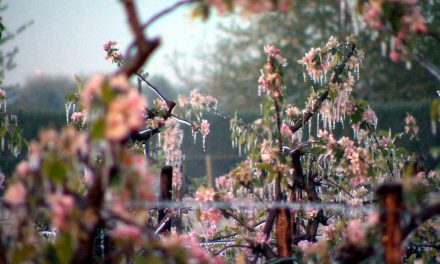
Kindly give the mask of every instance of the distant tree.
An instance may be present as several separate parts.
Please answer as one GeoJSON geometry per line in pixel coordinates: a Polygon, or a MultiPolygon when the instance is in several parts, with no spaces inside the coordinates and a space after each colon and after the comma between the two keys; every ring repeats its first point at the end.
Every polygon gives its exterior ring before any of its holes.
{"type": "Polygon", "coordinates": [[[44,112],[56,111],[61,112],[65,110],[65,97],[69,91],[75,89],[76,85],[72,78],[60,76],[43,76],[39,77],[33,77],[28,79],[24,85],[19,91],[16,103],[12,107],[17,110],[44,112]]]}
{"type": "MultiPolygon", "coordinates": [[[[253,17],[245,24],[239,17],[235,18],[231,24],[223,24],[219,26],[223,34],[215,45],[214,49],[204,52],[200,59],[203,66],[199,67],[197,74],[181,74],[181,76],[199,76],[197,82],[201,89],[205,89],[220,100],[225,108],[230,108],[239,110],[252,109],[258,96],[255,92],[255,78],[259,73],[259,64],[254,64],[256,60],[264,60],[265,56],[262,51],[263,44],[272,43],[278,45],[286,56],[289,66],[285,74],[289,81],[286,85],[288,90],[291,95],[289,99],[299,102],[304,100],[311,82],[304,82],[302,66],[295,62],[303,56],[306,51],[304,47],[316,45],[323,42],[331,36],[335,36],[341,39],[348,34],[353,31],[349,15],[341,16],[340,1],[313,1],[295,1],[290,12],[284,14],[276,13],[265,14],[253,17]]],[[[362,71],[363,81],[359,83],[358,96],[371,100],[389,101],[399,99],[418,99],[434,97],[437,84],[436,79],[416,62],[409,67],[405,62],[394,63],[389,59],[384,60],[380,44],[371,40],[370,36],[358,35],[358,45],[369,55],[366,59],[362,71]]],[[[439,50],[434,49],[436,39],[428,37],[416,44],[416,49],[435,63],[439,62],[440,56],[439,50]]],[[[426,4],[422,6],[424,12],[438,12],[438,0],[430,4],[426,4]]],[[[431,25],[439,25],[438,21],[432,21],[431,25]]],[[[438,16],[432,15],[433,19],[438,16]]]]}

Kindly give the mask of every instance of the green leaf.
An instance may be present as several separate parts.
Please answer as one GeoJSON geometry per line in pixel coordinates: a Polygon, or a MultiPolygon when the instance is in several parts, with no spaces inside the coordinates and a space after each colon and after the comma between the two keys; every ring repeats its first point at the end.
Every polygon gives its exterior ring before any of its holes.
{"type": "Polygon", "coordinates": [[[43,161],[42,170],[43,174],[45,175],[51,179],[55,182],[60,183],[65,182],[67,179],[67,171],[64,163],[60,160],[54,157],[49,157],[43,161]]]}
{"type": "Polygon", "coordinates": [[[102,90],[102,99],[104,103],[108,104],[112,100],[114,96],[114,92],[110,86],[108,82],[107,82],[103,85],[102,90]]]}
{"type": "Polygon", "coordinates": [[[63,232],[59,238],[57,240],[56,244],[57,252],[57,256],[60,263],[64,263],[66,264],[71,263],[71,261],[73,257],[73,243],[71,235],[69,233],[63,232]]]}
{"type": "Polygon", "coordinates": [[[440,99],[437,98],[432,101],[430,109],[430,115],[432,120],[436,121],[440,119],[440,99]]]}
{"type": "Polygon", "coordinates": [[[200,223],[201,221],[201,217],[202,213],[200,208],[198,207],[196,210],[196,218],[200,223]]]}
{"type": "Polygon", "coordinates": [[[104,118],[102,118],[92,124],[91,129],[91,138],[92,140],[96,140],[100,139],[104,137],[105,127],[105,122],[104,118]]]}

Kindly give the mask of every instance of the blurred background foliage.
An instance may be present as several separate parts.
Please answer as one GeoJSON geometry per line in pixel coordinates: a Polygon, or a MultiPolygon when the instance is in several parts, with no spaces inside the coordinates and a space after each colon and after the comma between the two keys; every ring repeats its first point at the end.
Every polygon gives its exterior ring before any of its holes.
{"type": "MultiPolygon", "coordinates": [[[[260,98],[257,94],[257,83],[260,68],[265,59],[262,47],[269,42],[279,47],[288,61],[286,76],[288,102],[303,108],[305,97],[312,83],[304,82],[303,69],[297,62],[310,48],[324,44],[331,35],[343,39],[353,32],[349,17],[341,16],[339,1],[323,0],[295,1],[292,12],[284,14],[268,14],[244,18],[237,16],[218,26],[220,36],[214,46],[202,48],[197,63],[192,63],[193,67],[182,68],[179,64],[183,57],[175,56],[170,63],[174,66],[182,84],[176,85],[170,82],[168,76],[152,76],[147,79],[161,89],[168,98],[177,99],[178,93],[187,94],[190,88],[198,88],[218,98],[220,110],[232,115],[237,111],[239,117],[250,122],[258,116],[260,98]]],[[[403,137],[400,143],[414,151],[422,151],[427,158],[428,167],[432,168],[439,162],[429,154],[430,148],[440,143],[440,136],[431,132],[429,109],[439,87],[438,81],[414,60],[410,65],[405,62],[394,63],[382,54],[380,44],[361,34],[358,38],[359,46],[365,53],[365,58],[361,72],[360,81],[356,84],[355,97],[367,99],[377,114],[379,121],[378,128],[387,130],[391,129],[394,133],[403,131],[406,112],[415,116],[420,127],[420,142],[419,146],[403,137]]],[[[40,129],[47,126],[60,127],[65,124],[65,97],[68,92],[76,87],[73,77],[43,76],[29,78],[23,86],[18,88],[7,87],[9,108],[18,113],[18,119],[26,139],[36,138],[40,129]]],[[[184,126],[185,134],[183,151],[187,158],[183,165],[188,179],[204,179],[206,172],[205,160],[207,155],[211,155],[212,165],[212,175],[218,176],[227,172],[242,158],[231,146],[229,121],[217,116],[207,115],[206,119],[211,121],[211,134],[207,136],[206,152],[203,152],[200,137],[195,145],[189,129],[184,126]]],[[[436,65],[440,65],[440,50],[434,48],[437,40],[428,36],[419,40],[415,49],[436,65]]],[[[433,14],[440,12],[439,0],[429,4],[421,1],[424,15],[433,29],[440,28],[440,14],[433,14]]],[[[1,152],[0,161],[0,168],[7,176],[11,173],[14,165],[21,156],[15,158],[1,152]]],[[[145,90],[150,106],[156,95],[145,90]]]]}

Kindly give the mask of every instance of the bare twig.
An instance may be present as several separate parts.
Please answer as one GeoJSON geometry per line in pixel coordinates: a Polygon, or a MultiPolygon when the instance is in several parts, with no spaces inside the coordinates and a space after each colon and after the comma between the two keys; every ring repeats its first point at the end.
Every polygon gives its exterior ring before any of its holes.
{"type": "Polygon", "coordinates": [[[250,232],[255,232],[255,228],[246,224],[246,222],[245,222],[236,215],[230,211],[228,210],[224,210],[223,208],[222,213],[223,213],[225,217],[231,217],[235,220],[243,227],[250,232]]]}
{"type": "Polygon", "coordinates": [[[422,54],[418,52],[415,53],[415,58],[418,63],[430,73],[438,80],[436,81],[440,81],[440,69],[430,61],[422,54]]]}
{"type": "Polygon", "coordinates": [[[167,14],[168,14],[173,11],[184,5],[196,2],[197,0],[181,0],[183,1],[179,1],[168,7],[156,14],[147,21],[142,27],[143,31],[160,18],[167,14]]]}
{"type": "Polygon", "coordinates": [[[409,235],[412,231],[416,229],[427,220],[437,215],[440,215],[440,202],[437,202],[426,207],[418,213],[412,215],[410,222],[407,226],[403,228],[403,239],[409,235]]]}
{"type": "Polygon", "coordinates": [[[155,86],[140,74],[136,72],[137,73],[133,73],[141,80],[154,92],[163,100],[168,104],[171,100],[170,100],[164,96],[156,86],[155,86]]]}
{"type": "Polygon", "coordinates": [[[243,245],[233,244],[234,245],[230,245],[226,246],[215,253],[214,252],[213,256],[217,256],[223,252],[229,249],[234,248],[252,248],[252,247],[247,245],[243,245]]]}

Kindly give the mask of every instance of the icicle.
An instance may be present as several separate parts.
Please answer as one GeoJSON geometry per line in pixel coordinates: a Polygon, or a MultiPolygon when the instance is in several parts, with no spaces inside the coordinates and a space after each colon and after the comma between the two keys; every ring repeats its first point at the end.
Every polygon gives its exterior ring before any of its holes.
{"type": "Polygon", "coordinates": [[[381,44],[381,50],[382,56],[384,56],[385,57],[387,52],[386,49],[386,45],[384,41],[382,41],[381,44]]]}
{"type": "Polygon", "coordinates": [[[355,67],[356,71],[357,80],[361,79],[360,78],[360,65],[358,62],[355,67]]]}
{"type": "Polygon", "coordinates": [[[311,120],[308,124],[308,139],[310,139],[311,133],[311,129],[312,125],[311,122],[312,124],[311,120]]]}
{"type": "Polygon", "coordinates": [[[316,121],[316,136],[318,136],[318,134],[320,127],[319,129],[320,125],[320,114],[318,111],[316,121]]]}
{"type": "Polygon", "coordinates": [[[69,118],[70,110],[72,106],[72,103],[71,102],[67,102],[65,105],[66,113],[66,122],[68,125],[69,121],[69,118]]]}
{"type": "Polygon", "coordinates": [[[431,131],[433,135],[436,135],[437,134],[436,121],[433,119],[431,119],[431,131]]]}

